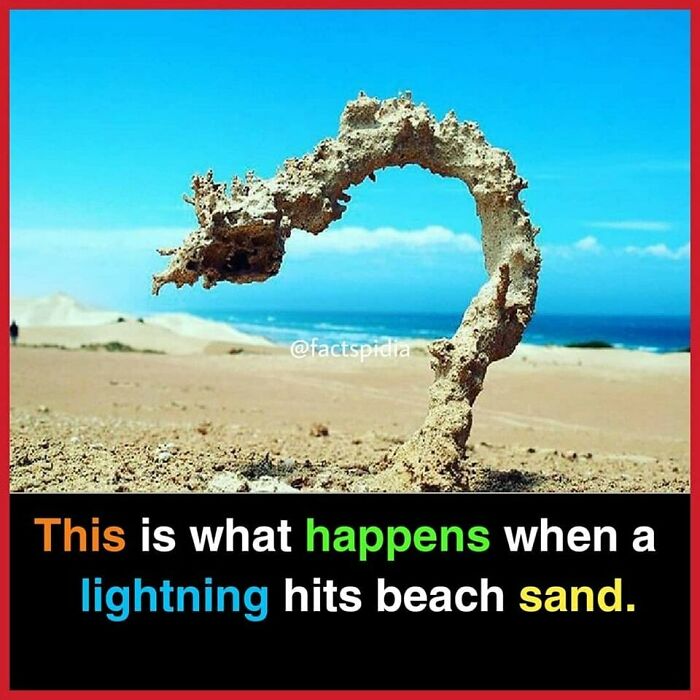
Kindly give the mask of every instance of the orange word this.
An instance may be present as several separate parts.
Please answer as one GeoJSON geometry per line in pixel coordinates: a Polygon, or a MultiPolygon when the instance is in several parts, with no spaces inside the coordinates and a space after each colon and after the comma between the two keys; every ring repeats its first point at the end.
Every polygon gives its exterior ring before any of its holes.
{"type": "Polygon", "coordinates": [[[34,524],[43,528],[43,551],[48,552],[62,548],[64,552],[79,551],[84,552],[88,551],[95,552],[101,551],[116,552],[123,550],[126,544],[123,529],[117,525],[102,526],[98,517],[92,517],[90,526],[74,525],[71,518],[55,518],[42,517],[34,519],[34,524]]]}

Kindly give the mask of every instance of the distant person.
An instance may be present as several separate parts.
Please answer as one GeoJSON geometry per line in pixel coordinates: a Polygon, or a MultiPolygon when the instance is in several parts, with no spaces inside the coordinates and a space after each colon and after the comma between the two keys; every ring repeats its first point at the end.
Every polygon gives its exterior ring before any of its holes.
{"type": "Polygon", "coordinates": [[[12,320],[9,331],[10,333],[10,337],[12,345],[16,345],[18,339],[19,333],[19,328],[16,322],[12,320]]]}

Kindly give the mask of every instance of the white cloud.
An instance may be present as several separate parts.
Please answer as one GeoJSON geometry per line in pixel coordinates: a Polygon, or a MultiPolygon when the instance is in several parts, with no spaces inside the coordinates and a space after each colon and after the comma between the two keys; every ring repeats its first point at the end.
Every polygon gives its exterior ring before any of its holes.
{"type": "Polygon", "coordinates": [[[102,230],[98,229],[74,229],[70,230],[60,229],[11,229],[10,240],[11,252],[28,252],[59,253],[63,251],[155,251],[156,248],[178,246],[190,230],[181,228],[135,228],[102,230]]]}
{"type": "Polygon", "coordinates": [[[343,227],[323,232],[316,236],[300,231],[294,231],[286,246],[289,255],[312,255],[332,253],[349,254],[380,250],[413,250],[470,253],[481,253],[481,245],[478,239],[468,233],[456,233],[442,226],[429,226],[416,230],[400,230],[389,227],[370,229],[359,227],[343,227]]]}
{"type": "MultiPolygon", "coordinates": [[[[445,227],[435,225],[416,230],[401,230],[390,227],[371,229],[360,227],[346,227],[327,230],[316,236],[303,231],[295,230],[286,245],[287,251],[295,255],[311,255],[332,253],[349,254],[377,250],[395,250],[451,251],[463,253],[480,253],[482,249],[480,240],[468,233],[457,233],[445,227]]],[[[10,239],[12,253],[28,252],[56,253],[80,251],[93,252],[133,252],[137,251],[152,252],[157,248],[178,246],[191,230],[181,228],[137,228],[131,229],[96,230],[86,229],[67,230],[12,229],[10,239]]]]}
{"type": "MultiPolygon", "coordinates": [[[[468,233],[457,233],[443,226],[427,226],[421,229],[404,231],[389,227],[370,229],[359,227],[332,228],[316,236],[305,231],[294,230],[286,245],[289,256],[305,257],[334,254],[344,255],[383,250],[394,252],[402,251],[446,254],[450,252],[458,254],[481,254],[480,240],[468,233]]],[[[78,229],[68,230],[12,229],[10,237],[10,251],[16,255],[25,254],[66,255],[72,257],[76,254],[106,255],[123,253],[129,255],[154,253],[156,249],[179,246],[191,230],[180,228],[135,228],[106,230],[78,229]]]]}
{"type": "Polygon", "coordinates": [[[571,244],[559,245],[542,245],[543,256],[550,258],[570,259],[585,255],[606,253],[615,254],[622,254],[676,261],[689,258],[690,252],[690,243],[671,249],[665,242],[646,246],[631,246],[611,248],[604,247],[595,236],[587,236],[571,244]]]}
{"type": "MultiPolygon", "coordinates": [[[[482,248],[478,238],[468,233],[458,233],[441,226],[434,225],[415,230],[401,230],[390,227],[371,229],[360,227],[342,227],[328,230],[316,236],[303,231],[294,230],[286,246],[290,256],[304,257],[331,254],[355,254],[373,251],[414,252],[445,254],[481,254],[482,248]]],[[[101,255],[124,253],[131,257],[141,253],[154,253],[156,248],[178,246],[190,230],[183,228],[136,228],[130,229],[96,230],[85,229],[61,230],[13,229],[10,238],[12,254],[71,255],[82,252],[101,255]]],[[[541,245],[545,257],[570,259],[576,256],[607,253],[624,254],[668,260],[681,260],[689,257],[690,243],[673,249],[664,243],[642,246],[607,248],[601,244],[597,237],[589,235],[569,244],[541,245]]]]}
{"type": "Polygon", "coordinates": [[[587,236],[571,244],[551,245],[542,245],[541,249],[545,257],[555,257],[569,259],[578,254],[598,254],[603,252],[604,248],[595,236],[587,236]]]}
{"type": "Polygon", "coordinates": [[[597,238],[593,236],[587,236],[574,243],[573,247],[578,251],[591,252],[598,253],[602,251],[602,247],[597,238]]]}
{"type": "Polygon", "coordinates": [[[690,252],[690,244],[688,243],[675,249],[671,249],[664,242],[656,244],[642,247],[634,246],[627,246],[624,250],[625,253],[633,255],[653,257],[671,260],[677,260],[689,258],[690,252]]]}
{"type": "Polygon", "coordinates": [[[589,222],[587,226],[598,229],[626,231],[647,231],[652,232],[667,231],[672,228],[670,222],[651,220],[623,220],[619,221],[607,221],[589,222]]]}

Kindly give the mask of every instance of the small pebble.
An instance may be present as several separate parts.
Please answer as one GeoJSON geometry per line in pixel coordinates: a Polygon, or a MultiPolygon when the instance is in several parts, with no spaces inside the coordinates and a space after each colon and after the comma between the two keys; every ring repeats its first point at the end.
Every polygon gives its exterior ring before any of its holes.
{"type": "Polygon", "coordinates": [[[316,437],[325,437],[329,436],[329,427],[321,423],[313,423],[310,428],[309,432],[311,436],[316,437]]]}

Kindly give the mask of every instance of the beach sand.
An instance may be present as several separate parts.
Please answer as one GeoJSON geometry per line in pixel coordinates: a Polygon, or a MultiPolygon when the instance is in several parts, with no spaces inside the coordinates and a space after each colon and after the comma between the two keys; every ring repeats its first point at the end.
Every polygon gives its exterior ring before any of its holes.
{"type": "MultiPolygon", "coordinates": [[[[201,326],[182,315],[178,320],[117,322],[24,327],[11,356],[11,488],[15,491],[366,491],[368,478],[383,468],[389,455],[424,419],[432,374],[425,349],[415,344],[410,357],[336,358],[291,358],[288,349],[239,333],[222,339],[207,321],[201,326]],[[113,342],[151,352],[78,349],[82,346],[113,342]]],[[[465,467],[472,491],[675,492],[689,490],[689,353],[658,355],[638,351],[574,349],[520,346],[513,356],[491,366],[474,411],[474,420],[465,467]]]]}

